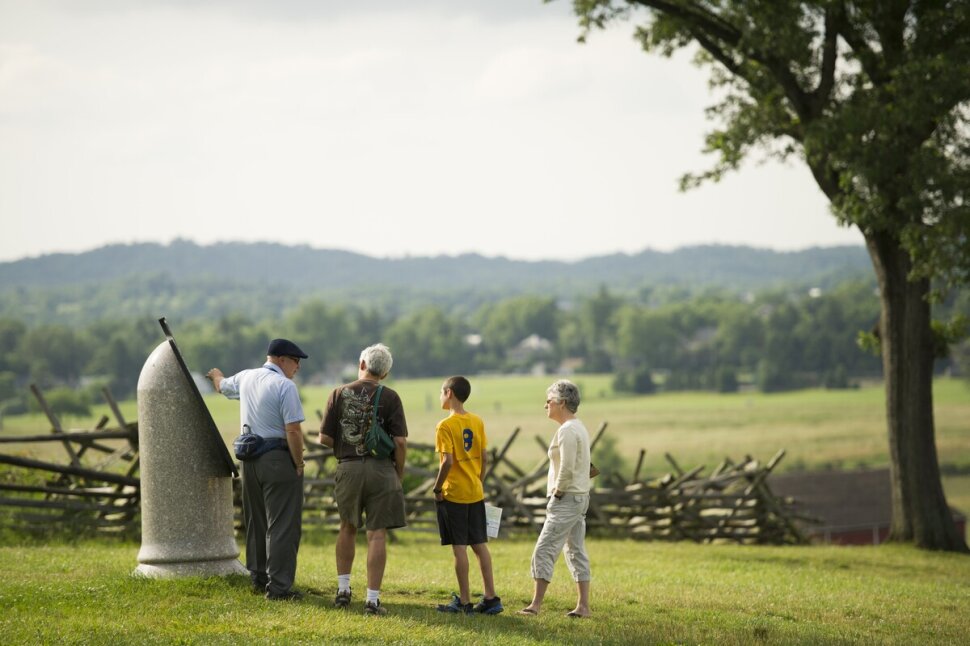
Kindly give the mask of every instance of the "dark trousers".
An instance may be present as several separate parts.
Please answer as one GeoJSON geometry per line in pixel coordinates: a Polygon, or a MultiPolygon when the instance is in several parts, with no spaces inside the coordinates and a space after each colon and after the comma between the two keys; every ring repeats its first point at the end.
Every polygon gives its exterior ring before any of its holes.
{"type": "Polygon", "coordinates": [[[272,450],[255,460],[242,463],[242,485],[243,519],[246,532],[246,566],[255,585],[264,586],[269,594],[276,595],[289,591],[294,583],[298,552],[302,529],[303,477],[298,476],[288,451],[272,450]]]}

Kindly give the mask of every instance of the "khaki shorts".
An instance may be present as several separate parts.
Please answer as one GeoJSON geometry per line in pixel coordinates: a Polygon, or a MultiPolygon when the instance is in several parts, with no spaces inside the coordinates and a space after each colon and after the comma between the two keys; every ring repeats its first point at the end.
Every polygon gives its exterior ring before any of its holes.
{"type": "Polygon", "coordinates": [[[350,524],[359,529],[364,524],[362,515],[366,513],[366,529],[370,531],[382,529],[392,529],[406,526],[404,493],[401,482],[397,475],[394,462],[389,459],[366,458],[362,460],[348,460],[338,464],[335,479],[335,497],[341,521],[350,524]]]}

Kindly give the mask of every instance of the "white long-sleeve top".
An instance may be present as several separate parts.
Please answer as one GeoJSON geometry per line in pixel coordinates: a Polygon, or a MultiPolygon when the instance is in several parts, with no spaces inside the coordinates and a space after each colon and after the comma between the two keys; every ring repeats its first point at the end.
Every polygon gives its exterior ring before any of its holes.
{"type": "Polygon", "coordinates": [[[550,460],[547,483],[547,495],[552,495],[556,489],[564,493],[588,493],[590,486],[590,442],[588,430],[579,419],[570,419],[561,425],[554,436],[548,450],[548,456],[550,460]]]}

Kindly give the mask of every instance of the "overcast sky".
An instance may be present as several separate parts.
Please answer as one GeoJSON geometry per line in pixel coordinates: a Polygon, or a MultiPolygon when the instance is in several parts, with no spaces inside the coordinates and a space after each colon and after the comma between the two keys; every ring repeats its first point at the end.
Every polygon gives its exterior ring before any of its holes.
{"type": "Polygon", "coordinates": [[[708,94],[706,73],[682,57],[671,60],[643,53],[632,39],[632,24],[620,24],[577,45],[578,25],[567,0],[544,5],[538,0],[0,0],[0,262],[53,252],[78,252],[108,244],[184,238],[205,244],[221,241],[267,241],[351,250],[384,257],[470,253],[525,259],[567,259],[707,243],[742,244],[785,250],[863,242],[857,230],[838,227],[807,170],[801,165],[751,164],[720,183],[682,194],[676,187],[681,173],[707,169],[714,160],[701,154],[708,94]]]}

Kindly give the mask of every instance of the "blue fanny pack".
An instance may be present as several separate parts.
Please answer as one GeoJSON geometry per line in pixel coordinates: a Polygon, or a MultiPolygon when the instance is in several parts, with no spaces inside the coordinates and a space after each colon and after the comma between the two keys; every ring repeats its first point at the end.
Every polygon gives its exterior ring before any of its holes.
{"type": "Polygon", "coordinates": [[[235,438],[233,442],[233,447],[236,458],[242,461],[246,461],[253,460],[272,450],[281,449],[288,450],[288,444],[285,438],[264,438],[252,432],[248,425],[244,425],[242,434],[235,438]]]}

